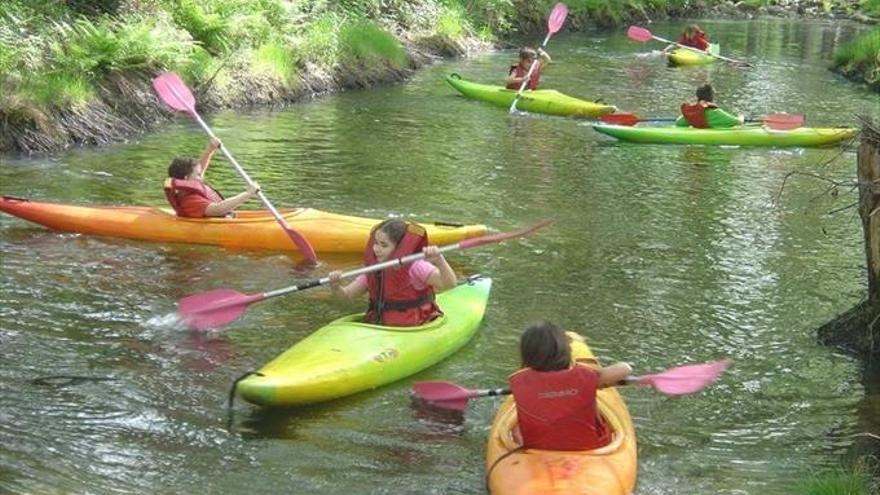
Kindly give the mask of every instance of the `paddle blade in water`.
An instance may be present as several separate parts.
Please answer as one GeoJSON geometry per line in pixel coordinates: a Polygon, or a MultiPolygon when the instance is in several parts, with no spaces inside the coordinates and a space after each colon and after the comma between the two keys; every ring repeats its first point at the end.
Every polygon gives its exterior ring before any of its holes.
{"type": "Polygon", "coordinates": [[[173,73],[164,73],[152,79],[152,85],[162,101],[175,110],[190,113],[194,113],[195,100],[190,90],[177,74],[173,73]]]}
{"type": "Polygon", "coordinates": [[[642,42],[646,42],[651,40],[653,36],[649,30],[636,26],[630,26],[627,31],[627,36],[631,39],[635,41],[642,42]]]}
{"type": "Polygon", "coordinates": [[[729,366],[734,361],[730,358],[710,363],[679,366],[657,374],[640,376],[638,380],[638,384],[652,387],[662,393],[669,395],[682,395],[691,394],[701,391],[715,381],[729,366]]]}
{"type": "Polygon", "coordinates": [[[432,381],[430,382],[418,382],[413,384],[412,389],[413,396],[430,404],[444,409],[459,410],[465,410],[469,399],[475,392],[450,382],[440,381],[432,381]]]}
{"type": "Polygon", "coordinates": [[[604,122],[615,125],[632,126],[636,125],[641,120],[636,115],[632,114],[627,114],[622,113],[618,114],[608,114],[600,116],[599,119],[604,122]]]}
{"type": "Polygon", "coordinates": [[[568,13],[568,7],[563,3],[557,3],[554,7],[548,19],[548,32],[551,34],[555,34],[560,30],[564,23],[568,13]]]}
{"type": "Polygon", "coordinates": [[[196,330],[206,330],[219,327],[238,319],[244,312],[248,304],[265,298],[262,294],[248,295],[229,289],[218,289],[212,291],[185,297],[178,301],[178,315],[180,319],[188,328],[196,330]]]}

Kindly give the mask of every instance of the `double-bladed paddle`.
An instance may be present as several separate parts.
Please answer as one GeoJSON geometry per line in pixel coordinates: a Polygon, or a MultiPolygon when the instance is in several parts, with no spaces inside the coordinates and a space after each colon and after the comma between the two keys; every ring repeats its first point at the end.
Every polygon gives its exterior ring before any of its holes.
{"type": "MultiPolygon", "coordinates": [[[[564,23],[568,13],[568,7],[563,3],[557,3],[552,10],[547,22],[548,32],[541,46],[542,49],[546,47],[551,37],[559,31],[564,23]]],[[[540,57],[533,61],[509,109],[509,113],[515,112],[517,103],[529,81],[532,73],[540,64],[540,57]]]]}
{"type": "Polygon", "coordinates": [[[730,58],[715,54],[665,39],[654,35],[647,29],[636,26],[630,26],[627,31],[627,36],[632,40],[644,43],[653,39],[658,41],[667,43],[705,55],[727,61],[745,67],[752,67],[751,63],[730,58]]]}
{"type": "MultiPolygon", "coordinates": [[[[190,90],[176,73],[164,73],[152,79],[152,85],[162,101],[174,110],[188,113],[196,120],[211,138],[217,138],[195,109],[195,100],[190,90]]],[[[291,228],[277,210],[270,202],[263,192],[259,191],[258,196],[264,205],[271,213],[302,255],[311,263],[315,263],[317,259],[316,253],[308,241],[300,234],[291,228]]],[[[253,187],[253,182],[225,146],[221,146],[222,151],[237,172],[249,186],[253,187]]]]}
{"type": "MultiPolygon", "coordinates": [[[[247,295],[231,289],[219,289],[182,298],[178,302],[178,318],[188,327],[195,330],[204,330],[221,327],[236,320],[244,313],[248,305],[271,298],[324,285],[330,282],[329,276],[299,284],[262,293],[247,295]]],[[[544,220],[517,230],[476,237],[440,247],[438,252],[443,253],[455,250],[463,250],[526,235],[550,224],[553,220],[544,220]]],[[[340,278],[345,279],[395,266],[403,265],[425,258],[425,253],[421,252],[352,270],[341,274],[340,278]]]]}
{"type": "MultiPolygon", "coordinates": [[[[788,130],[801,127],[805,122],[805,116],[798,114],[794,114],[781,113],[767,115],[754,119],[746,119],[745,122],[759,122],[764,124],[771,129],[780,130],[788,130]]],[[[604,122],[617,125],[629,126],[633,126],[640,122],[673,122],[677,120],[676,118],[642,118],[633,114],[623,113],[601,115],[599,119],[604,122]]]]}
{"type": "MultiPolygon", "coordinates": [[[[629,377],[617,385],[637,385],[651,387],[665,395],[674,396],[692,394],[703,390],[716,380],[728,367],[734,361],[728,358],[721,360],[707,363],[678,366],[655,374],[629,377]]],[[[413,383],[412,394],[418,398],[440,408],[463,411],[471,398],[507,395],[511,393],[510,389],[504,388],[471,390],[447,381],[429,381],[413,383]]]]}

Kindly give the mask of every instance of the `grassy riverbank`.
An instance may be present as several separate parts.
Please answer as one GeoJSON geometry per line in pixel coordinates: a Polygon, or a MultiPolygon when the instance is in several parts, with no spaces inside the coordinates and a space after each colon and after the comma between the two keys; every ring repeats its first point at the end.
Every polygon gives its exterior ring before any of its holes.
{"type": "MultiPolygon", "coordinates": [[[[341,2],[265,0],[3,0],[0,11],[0,152],[56,150],[74,144],[101,144],[120,140],[148,129],[168,117],[151,92],[148,79],[164,70],[179,72],[193,88],[202,109],[284,103],[324,92],[404,78],[414,69],[436,57],[462,55],[473,49],[483,49],[515,33],[541,31],[554,0],[346,0],[341,2]]],[[[569,30],[589,24],[616,25],[631,19],[645,20],[658,16],[688,14],[731,4],[723,1],[625,0],[570,0],[569,30]]],[[[857,2],[828,1],[817,2],[830,9],[857,2]]],[[[779,1],[747,0],[758,9],[779,1]]],[[[866,4],[880,4],[880,0],[862,0],[866,4]]]]}
{"type": "Polygon", "coordinates": [[[845,46],[835,53],[833,69],[853,80],[867,84],[876,91],[880,91],[880,27],[867,33],[845,46]]]}

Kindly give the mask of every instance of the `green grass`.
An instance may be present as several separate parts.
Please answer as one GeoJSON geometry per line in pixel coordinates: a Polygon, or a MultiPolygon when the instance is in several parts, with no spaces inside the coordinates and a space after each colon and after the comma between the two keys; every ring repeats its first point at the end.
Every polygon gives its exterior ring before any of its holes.
{"type": "Polygon", "coordinates": [[[253,63],[255,68],[264,70],[269,72],[274,76],[289,85],[293,82],[297,72],[294,60],[292,55],[287,47],[278,41],[272,41],[262,45],[255,50],[253,63]]]}
{"type": "Polygon", "coordinates": [[[841,48],[835,53],[833,67],[847,75],[860,74],[863,80],[873,87],[880,89],[880,28],[875,28],[841,48]]]}
{"type": "Polygon", "coordinates": [[[394,36],[382,29],[372,21],[362,18],[347,22],[343,25],[339,32],[340,52],[340,61],[344,63],[353,64],[362,68],[367,69],[385,63],[396,69],[402,69],[407,64],[407,57],[404,49],[394,36]]]}
{"type": "Polygon", "coordinates": [[[879,488],[874,477],[877,473],[876,462],[868,458],[863,458],[851,468],[839,468],[819,473],[802,483],[798,493],[802,495],[871,495],[876,493],[875,489],[879,488]]]}

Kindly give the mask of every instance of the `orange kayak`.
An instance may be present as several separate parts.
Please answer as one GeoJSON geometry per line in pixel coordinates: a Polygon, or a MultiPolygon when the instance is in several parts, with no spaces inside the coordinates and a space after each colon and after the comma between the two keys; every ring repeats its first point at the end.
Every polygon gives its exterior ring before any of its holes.
{"type": "MultiPolygon", "coordinates": [[[[613,431],[613,437],[610,444],[602,448],[588,451],[553,451],[527,449],[509,453],[520,446],[512,434],[517,422],[516,408],[513,398],[509,397],[500,407],[493,422],[489,437],[486,458],[490,492],[494,495],[619,495],[632,493],[635,486],[637,473],[637,449],[635,432],[626,405],[615,388],[600,389],[597,397],[599,410],[613,431]]],[[[577,359],[595,359],[593,353],[579,335],[568,332],[572,340],[573,356],[577,359]]]]}
{"type": "MultiPolygon", "coordinates": [[[[81,206],[38,202],[4,195],[0,200],[0,211],[60,231],[159,242],[187,243],[216,245],[236,249],[262,249],[282,251],[295,250],[293,244],[268,211],[240,211],[235,218],[180,218],[169,208],[126,206],[81,206]]],[[[336,214],[308,208],[279,209],[290,226],[305,237],[318,253],[363,253],[371,228],[382,220],[336,214]]],[[[486,225],[466,225],[436,223],[424,225],[432,244],[449,244],[488,233],[486,225]]]]}

